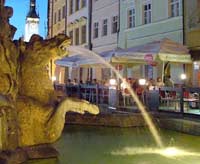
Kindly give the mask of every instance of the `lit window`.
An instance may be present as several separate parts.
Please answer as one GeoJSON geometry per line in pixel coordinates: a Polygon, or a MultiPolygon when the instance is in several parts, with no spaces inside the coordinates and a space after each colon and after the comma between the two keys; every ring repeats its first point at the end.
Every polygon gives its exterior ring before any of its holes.
{"type": "Polygon", "coordinates": [[[133,9],[129,9],[128,12],[128,28],[132,28],[135,27],[135,8],[131,8],[133,9]]]}
{"type": "Polygon", "coordinates": [[[100,23],[96,22],[94,24],[94,38],[98,38],[98,36],[99,24],[100,23]]]}
{"type": "Polygon", "coordinates": [[[152,6],[151,1],[147,0],[149,1],[145,1],[143,6],[144,16],[144,20],[143,20],[145,25],[146,24],[153,22],[152,21],[152,6]]]}
{"type": "Polygon", "coordinates": [[[112,33],[117,33],[118,29],[118,16],[114,16],[113,18],[112,16],[112,33]]]}
{"type": "Polygon", "coordinates": [[[82,44],[86,43],[86,25],[84,25],[85,26],[82,26],[81,31],[82,37],[82,41],[81,39],[82,44]]]}
{"type": "Polygon", "coordinates": [[[104,19],[103,22],[102,28],[103,26],[102,31],[102,36],[106,36],[107,34],[108,20],[106,19],[104,19]]]}
{"type": "Polygon", "coordinates": [[[175,17],[180,15],[180,2],[179,1],[181,0],[172,0],[168,1],[170,2],[170,10],[169,8],[170,12],[170,16],[172,17],[175,17]]]}

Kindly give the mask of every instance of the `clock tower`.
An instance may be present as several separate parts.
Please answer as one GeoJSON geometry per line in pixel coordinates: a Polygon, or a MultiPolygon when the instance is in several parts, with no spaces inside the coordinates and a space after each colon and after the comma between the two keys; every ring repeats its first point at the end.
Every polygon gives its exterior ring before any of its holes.
{"type": "Polygon", "coordinates": [[[39,16],[36,12],[36,0],[30,0],[30,8],[28,13],[26,17],[25,31],[24,40],[24,41],[29,42],[30,39],[33,34],[39,34],[39,16]]]}

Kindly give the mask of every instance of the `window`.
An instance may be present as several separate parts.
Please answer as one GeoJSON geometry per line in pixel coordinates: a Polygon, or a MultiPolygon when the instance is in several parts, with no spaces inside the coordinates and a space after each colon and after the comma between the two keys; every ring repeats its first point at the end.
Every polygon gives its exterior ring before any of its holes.
{"type": "Polygon", "coordinates": [[[81,27],[82,38],[80,39],[82,39],[81,42],[82,44],[86,43],[86,25],[85,25],[81,27]]]}
{"type": "Polygon", "coordinates": [[[70,0],[69,5],[69,14],[70,16],[73,12],[73,0],[70,0]]]}
{"type": "Polygon", "coordinates": [[[69,36],[71,40],[71,44],[73,44],[73,31],[70,31],[69,34],[69,36]]]}
{"type": "Polygon", "coordinates": [[[56,24],[57,20],[57,13],[55,11],[54,16],[54,24],[56,24]]]}
{"type": "MultiPolygon", "coordinates": [[[[200,0],[197,0],[197,6],[196,10],[200,11],[198,10],[200,7],[200,0]]],[[[198,23],[200,23],[200,12],[199,12],[198,16],[197,20],[198,18],[198,23]]]]}
{"type": "Polygon", "coordinates": [[[98,34],[99,24],[100,23],[96,22],[94,24],[94,38],[98,38],[98,34]]]}
{"type": "Polygon", "coordinates": [[[152,6],[151,1],[148,0],[147,2],[146,0],[143,6],[144,16],[144,21],[143,19],[144,23],[145,24],[151,23],[152,19],[151,16],[152,18],[152,6]]]}
{"type": "Polygon", "coordinates": [[[112,16],[112,33],[117,33],[118,29],[118,16],[114,16],[113,18],[112,16]]]}
{"type": "Polygon", "coordinates": [[[75,45],[79,45],[79,28],[76,28],[75,31],[75,45]]]}
{"type": "Polygon", "coordinates": [[[135,8],[132,8],[128,10],[128,28],[132,28],[135,27],[135,8]]]}
{"type": "Polygon", "coordinates": [[[76,0],[76,4],[75,11],[78,11],[80,7],[79,4],[80,6],[80,0],[76,0]]]}
{"type": "Polygon", "coordinates": [[[66,8],[65,4],[62,8],[62,18],[64,19],[66,15],[66,8]]]}
{"type": "Polygon", "coordinates": [[[59,9],[58,14],[58,21],[61,21],[61,9],[59,9]]]}
{"type": "Polygon", "coordinates": [[[102,29],[102,36],[106,36],[107,35],[108,21],[109,20],[105,19],[103,20],[102,29]]]}
{"type": "Polygon", "coordinates": [[[82,8],[86,6],[86,0],[82,0],[82,5],[81,6],[82,8]]]}
{"type": "Polygon", "coordinates": [[[170,10],[169,14],[171,14],[168,16],[172,17],[175,17],[180,15],[180,2],[179,1],[181,0],[170,0],[170,5],[169,12],[170,10]]]}

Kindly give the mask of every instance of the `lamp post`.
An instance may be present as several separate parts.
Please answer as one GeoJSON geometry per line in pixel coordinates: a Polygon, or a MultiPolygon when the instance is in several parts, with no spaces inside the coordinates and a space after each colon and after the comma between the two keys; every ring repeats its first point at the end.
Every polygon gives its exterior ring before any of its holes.
{"type": "Polygon", "coordinates": [[[110,79],[109,82],[109,99],[108,97],[109,103],[109,108],[112,109],[116,109],[117,103],[117,99],[118,101],[117,96],[117,80],[115,79],[110,79]]]}
{"type": "Polygon", "coordinates": [[[180,76],[181,79],[183,83],[181,88],[181,92],[180,103],[180,111],[183,115],[184,111],[184,96],[185,86],[185,82],[187,78],[186,74],[184,73],[183,72],[180,76]]]}

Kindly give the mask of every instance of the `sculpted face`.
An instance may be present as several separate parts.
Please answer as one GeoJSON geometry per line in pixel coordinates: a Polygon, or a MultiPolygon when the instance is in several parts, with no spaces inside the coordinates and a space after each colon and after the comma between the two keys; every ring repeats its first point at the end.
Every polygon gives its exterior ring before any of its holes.
{"type": "Polygon", "coordinates": [[[49,47],[50,51],[54,54],[54,57],[59,58],[63,57],[67,55],[68,55],[67,48],[68,47],[70,46],[71,42],[71,40],[67,36],[63,34],[60,34],[56,36],[55,37],[48,40],[47,41],[45,44],[45,45],[47,44],[51,46],[49,47]]]}

